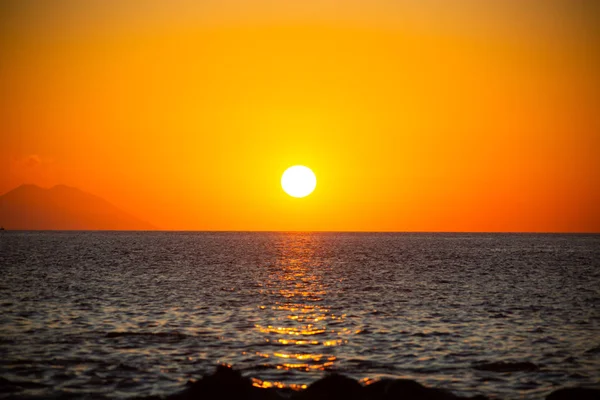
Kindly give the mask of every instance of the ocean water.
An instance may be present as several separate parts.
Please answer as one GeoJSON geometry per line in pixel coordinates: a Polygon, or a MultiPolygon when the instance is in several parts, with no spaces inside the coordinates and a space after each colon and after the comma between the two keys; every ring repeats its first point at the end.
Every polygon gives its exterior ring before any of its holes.
{"type": "Polygon", "coordinates": [[[0,397],[35,398],[84,397],[125,399],[143,395],[176,393],[190,380],[213,370],[218,363],[230,364],[262,386],[303,387],[331,370],[364,380],[393,377],[411,378],[430,386],[446,388],[457,394],[482,394],[504,398],[541,398],[558,387],[574,385],[600,388],[600,235],[342,233],[40,232],[0,232],[0,376],[6,392],[0,397]],[[505,373],[478,370],[481,362],[532,362],[540,369],[505,373]]]}

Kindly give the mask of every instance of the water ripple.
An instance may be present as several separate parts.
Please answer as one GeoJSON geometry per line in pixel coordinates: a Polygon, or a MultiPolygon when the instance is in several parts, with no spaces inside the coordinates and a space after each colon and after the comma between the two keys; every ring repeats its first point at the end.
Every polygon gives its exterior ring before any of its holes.
{"type": "Polygon", "coordinates": [[[600,321],[600,235],[564,235],[211,233],[44,232],[4,232],[0,237],[0,265],[3,281],[0,286],[0,385],[13,395],[37,399],[55,396],[120,398],[174,393],[218,363],[229,363],[253,378],[254,386],[302,388],[328,371],[340,371],[362,381],[390,377],[411,378],[430,386],[447,388],[458,394],[471,394],[473,390],[502,398],[540,398],[562,384],[598,386],[600,321]]]}

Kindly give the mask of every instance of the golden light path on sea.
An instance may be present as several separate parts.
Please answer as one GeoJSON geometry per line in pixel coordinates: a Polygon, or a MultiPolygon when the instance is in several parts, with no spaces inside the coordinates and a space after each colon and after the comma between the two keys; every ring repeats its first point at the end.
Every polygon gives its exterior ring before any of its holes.
{"type": "MultiPolygon", "coordinates": [[[[347,314],[337,313],[327,307],[328,288],[324,285],[321,275],[326,272],[319,265],[318,257],[315,253],[315,245],[309,237],[304,240],[296,240],[284,241],[280,248],[281,256],[277,263],[278,268],[263,285],[261,293],[274,302],[260,305],[259,309],[276,317],[267,319],[268,323],[254,325],[254,330],[264,336],[264,341],[275,345],[267,351],[256,351],[254,355],[269,361],[265,364],[280,370],[291,370],[308,372],[332,370],[337,359],[333,349],[348,342],[348,336],[354,333],[349,329],[342,326],[347,314]]],[[[252,378],[253,386],[265,388],[276,387],[281,388],[285,387],[296,390],[306,388],[305,384],[285,383],[252,378]]]]}

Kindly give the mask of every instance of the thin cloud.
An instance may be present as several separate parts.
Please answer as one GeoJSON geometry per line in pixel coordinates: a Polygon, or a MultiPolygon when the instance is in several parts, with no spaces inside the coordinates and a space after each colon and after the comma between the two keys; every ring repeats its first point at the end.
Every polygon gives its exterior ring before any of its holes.
{"type": "Polygon", "coordinates": [[[20,163],[23,166],[29,168],[33,168],[39,166],[43,163],[42,159],[39,155],[35,154],[31,154],[23,158],[20,163]]]}

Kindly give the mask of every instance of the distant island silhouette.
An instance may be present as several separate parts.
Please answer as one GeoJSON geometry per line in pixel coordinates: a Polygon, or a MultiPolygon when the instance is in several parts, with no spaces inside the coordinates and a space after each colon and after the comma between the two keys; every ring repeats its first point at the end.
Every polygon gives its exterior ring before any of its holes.
{"type": "Polygon", "coordinates": [[[30,184],[24,184],[0,196],[0,224],[7,230],[152,230],[157,228],[121,210],[104,199],[76,188],[63,185],[57,185],[48,189],[30,184]]]}

